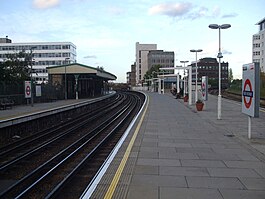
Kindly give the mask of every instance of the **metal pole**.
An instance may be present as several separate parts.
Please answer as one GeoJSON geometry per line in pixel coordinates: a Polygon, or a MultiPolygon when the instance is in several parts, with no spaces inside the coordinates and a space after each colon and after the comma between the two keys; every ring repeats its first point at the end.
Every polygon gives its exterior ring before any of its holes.
{"type": "Polygon", "coordinates": [[[251,139],[251,116],[248,116],[248,138],[251,139]]]}
{"type": "Polygon", "coordinates": [[[198,94],[197,81],[197,51],[195,52],[196,54],[196,63],[195,74],[196,72],[195,77],[195,104],[197,102],[198,98],[198,94]]]}
{"type": "Polygon", "coordinates": [[[33,107],[34,102],[33,101],[33,87],[32,74],[33,73],[32,68],[32,53],[31,55],[31,73],[30,78],[31,76],[31,82],[30,80],[31,84],[31,106],[33,107]]]}
{"type": "Polygon", "coordinates": [[[190,66],[189,69],[189,86],[188,84],[189,90],[189,105],[192,105],[192,66],[190,66]]]}
{"type": "Polygon", "coordinates": [[[67,100],[67,86],[66,73],[66,64],[65,66],[65,100],[67,100]]]}
{"type": "Polygon", "coordinates": [[[219,51],[218,55],[219,59],[219,86],[218,101],[218,105],[217,110],[218,108],[218,113],[217,117],[219,121],[221,118],[221,29],[219,26],[219,51]]]}
{"type": "Polygon", "coordinates": [[[65,75],[64,73],[65,79],[65,100],[67,100],[67,79],[66,66],[66,60],[69,60],[71,58],[65,58],[65,72],[64,70],[65,75]]]}

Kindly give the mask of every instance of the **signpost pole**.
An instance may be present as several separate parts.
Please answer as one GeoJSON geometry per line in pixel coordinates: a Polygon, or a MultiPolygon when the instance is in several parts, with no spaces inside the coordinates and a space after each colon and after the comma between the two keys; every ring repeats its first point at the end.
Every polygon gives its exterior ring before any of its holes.
{"type": "Polygon", "coordinates": [[[248,138],[251,139],[251,116],[248,116],[248,138]]]}
{"type": "Polygon", "coordinates": [[[248,115],[248,138],[251,139],[251,117],[259,117],[260,97],[260,82],[259,77],[260,79],[259,71],[260,69],[258,64],[256,63],[252,63],[248,64],[244,64],[243,66],[242,81],[242,113],[248,115]]]}

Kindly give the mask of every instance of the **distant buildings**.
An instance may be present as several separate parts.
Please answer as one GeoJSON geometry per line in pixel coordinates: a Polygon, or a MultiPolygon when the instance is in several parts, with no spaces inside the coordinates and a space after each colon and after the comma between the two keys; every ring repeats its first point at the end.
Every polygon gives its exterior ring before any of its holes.
{"type": "Polygon", "coordinates": [[[135,63],[131,65],[131,71],[129,72],[127,72],[127,82],[129,85],[130,86],[135,86],[136,84],[136,63],[135,63]]]}
{"type": "Polygon", "coordinates": [[[149,51],[149,52],[147,56],[148,58],[148,69],[152,68],[151,67],[159,65],[160,66],[163,68],[167,68],[174,67],[174,52],[165,52],[162,50],[153,50],[149,51]]]}
{"type": "MultiPolygon", "coordinates": [[[[137,85],[141,85],[144,79],[144,76],[149,69],[154,66],[158,65],[162,67],[174,67],[174,52],[168,52],[161,50],[157,50],[157,44],[141,44],[138,42],[136,42],[136,52],[135,73],[135,85],[131,84],[134,86],[137,85]]],[[[128,81],[128,74],[129,76],[131,72],[127,73],[127,83],[128,81]]]]}
{"type": "Polygon", "coordinates": [[[33,67],[32,76],[33,80],[39,83],[46,83],[48,80],[48,75],[46,67],[51,66],[55,66],[73,63],[77,62],[76,61],[76,47],[73,43],[69,42],[42,42],[20,43],[12,43],[12,40],[5,38],[0,38],[0,62],[7,60],[7,54],[12,54],[17,53],[23,51],[28,52],[32,51],[32,55],[33,67]]]}
{"type": "Polygon", "coordinates": [[[136,42],[136,85],[141,84],[145,74],[148,70],[148,56],[149,51],[153,50],[157,50],[157,44],[141,44],[138,42],[136,42]]]}
{"type": "MultiPolygon", "coordinates": [[[[209,84],[213,85],[211,86],[213,87],[217,87],[218,83],[219,75],[219,64],[216,58],[201,58],[197,63],[197,72],[198,84],[202,83],[201,82],[202,76],[208,76],[209,84]]],[[[228,86],[228,62],[222,62],[221,65],[221,80],[222,88],[227,88],[228,86]]],[[[196,64],[195,62],[191,64],[192,68],[192,81],[195,85],[195,76],[196,64]]]]}
{"type": "Polygon", "coordinates": [[[259,31],[258,33],[253,35],[252,40],[252,61],[255,63],[259,63],[262,72],[265,72],[265,36],[265,18],[264,18],[257,23],[255,24],[259,26],[259,31]]]}

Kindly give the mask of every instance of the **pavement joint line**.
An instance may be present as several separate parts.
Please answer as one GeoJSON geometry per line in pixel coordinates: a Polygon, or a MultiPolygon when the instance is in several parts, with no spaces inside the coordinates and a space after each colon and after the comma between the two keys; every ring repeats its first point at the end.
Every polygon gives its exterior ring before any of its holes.
{"type": "Polygon", "coordinates": [[[132,148],[136,138],[139,132],[140,128],[142,125],[144,118],[146,114],[149,103],[149,98],[148,96],[147,104],[145,108],[144,112],[139,122],[133,135],[127,148],[119,166],[116,172],[108,189],[104,197],[104,199],[108,199],[112,198],[113,195],[116,188],[121,175],[124,169],[126,163],[128,159],[132,148]]]}

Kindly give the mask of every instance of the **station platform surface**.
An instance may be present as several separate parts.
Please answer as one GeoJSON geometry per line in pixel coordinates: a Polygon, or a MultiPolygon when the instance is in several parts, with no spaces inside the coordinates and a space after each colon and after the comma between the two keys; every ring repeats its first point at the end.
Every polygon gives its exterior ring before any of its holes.
{"type": "Polygon", "coordinates": [[[222,119],[217,121],[217,96],[210,96],[203,111],[197,112],[194,105],[185,104],[182,99],[176,99],[170,94],[147,93],[149,100],[146,111],[136,122],[113,160],[94,190],[88,197],[93,198],[161,199],[233,199],[237,198],[244,199],[265,199],[265,110],[260,110],[260,118],[252,118],[252,140],[247,139],[248,128],[248,117],[241,112],[241,104],[222,98],[222,119]]]}
{"type": "Polygon", "coordinates": [[[51,102],[43,103],[34,103],[32,107],[31,104],[25,105],[16,105],[11,108],[4,110],[0,110],[0,121],[22,116],[36,113],[41,111],[45,111],[65,106],[83,102],[91,100],[92,99],[77,99],[79,100],[74,99],[71,99],[67,100],[59,100],[51,102]]]}

